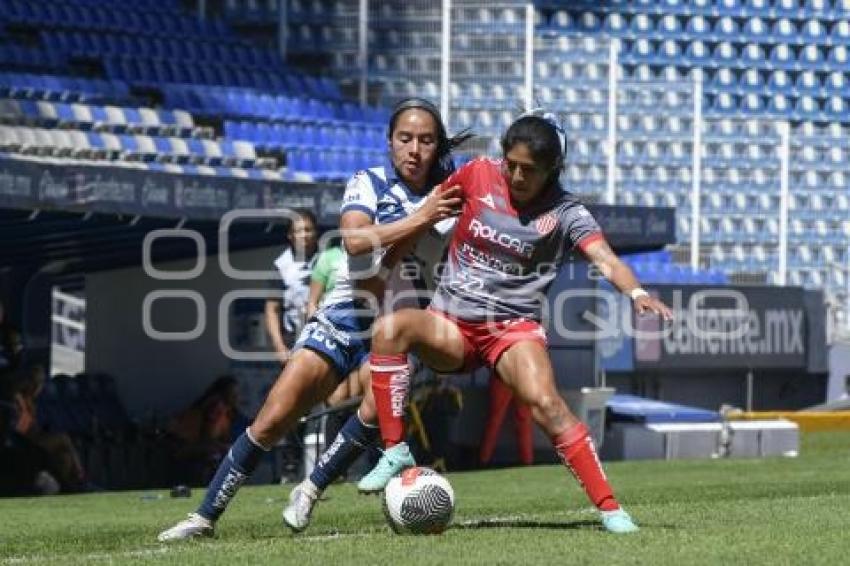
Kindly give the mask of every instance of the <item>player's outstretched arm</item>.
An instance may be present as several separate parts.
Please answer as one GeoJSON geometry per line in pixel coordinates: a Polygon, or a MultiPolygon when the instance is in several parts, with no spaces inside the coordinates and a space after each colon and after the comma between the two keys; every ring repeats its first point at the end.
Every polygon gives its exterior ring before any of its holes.
{"type": "Polygon", "coordinates": [[[657,298],[653,297],[643,290],[633,272],[625,263],[620,260],[604,239],[599,239],[587,245],[583,250],[584,254],[593,264],[618,290],[632,298],[635,310],[638,314],[651,313],[659,315],[665,320],[673,320],[673,314],[669,307],[657,298]]]}
{"type": "Polygon", "coordinates": [[[375,250],[396,244],[408,239],[412,240],[421,233],[440,221],[458,215],[461,206],[460,187],[453,186],[443,190],[438,187],[434,189],[420,208],[405,218],[388,224],[374,224],[370,215],[358,210],[353,210],[343,213],[340,223],[344,247],[349,254],[354,256],[369,253],[375,250]]]}

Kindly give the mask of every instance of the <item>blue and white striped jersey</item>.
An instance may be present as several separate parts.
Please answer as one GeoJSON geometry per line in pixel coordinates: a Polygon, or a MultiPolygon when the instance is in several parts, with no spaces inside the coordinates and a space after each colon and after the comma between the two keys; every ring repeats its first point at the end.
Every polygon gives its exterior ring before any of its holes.
{"type": "MultiPolygon", "coordinates": [[[[344,193],[340,214],[356,210],[364,212],[377,224],[388,224],[402,219],[414,212],[422,205],[430,190],[417,194],[405,185],[390,164],[358,172],[349,180],[344,193]]],[[[420,267],[418,275],[408,269],[402,270],[397,266],[387,283],[388,294],[417,289],[432,288],[433,264],[441,258],[446,239],[437,235],[449,232],[455,223],[451,220],[442,222],[435,228],[437,233],[422,237],[413,253],[413,258],[420,267]]],[[[356,295],[354,281],[377,273],[377,268],[386,249],[374,253],[351,257],[346,253],[337,274],[335,287],[323,301],[323,306],[352,301],[356,295]]],[[[392,310],[400,308],[397,304],[392,310]]]]}

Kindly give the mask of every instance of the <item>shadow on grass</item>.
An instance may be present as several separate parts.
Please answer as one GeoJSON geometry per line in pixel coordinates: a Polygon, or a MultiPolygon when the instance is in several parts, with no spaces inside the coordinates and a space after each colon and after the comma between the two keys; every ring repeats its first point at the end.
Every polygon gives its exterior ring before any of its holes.
{"type": "Polygon", "coordinates": [[[466,521],[462,523],[452,525],[449,529],[458,530],[471,530],[505,528],[540,529],[558,530],[581,529],[589,529],[602,530],[601,524],[596,520],[562,521],[539,521],[519,519],[484,519],[482,520],[466,521]]]}
{"type": "MultiPolygon", "coordinates": [[[[449,526],[450,529],[459,530],[473,530],[507,528],[530,529],[561,530],[589,530],[604,531],[604,528],[598,520],[556,521],[540,521],[517,519],[483,519],[485,520],[467,521],[449,526]]],[[[674,530],[676,526],[669,524],[654,524],[650,525],[640,524],[641,529],[664,530],[674,530]]]]}

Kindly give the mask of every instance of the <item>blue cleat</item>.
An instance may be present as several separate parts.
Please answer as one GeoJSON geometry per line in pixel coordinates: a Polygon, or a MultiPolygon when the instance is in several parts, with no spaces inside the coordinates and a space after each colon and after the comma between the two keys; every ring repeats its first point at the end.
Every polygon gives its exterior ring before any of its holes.
{"type": "Polygon", "coordinates": [[[368,494],[380,492],[384,489],[392,477],[398,474],[406,468],[416,466],[416,463],[406,443],[401,443],[384,451],[377,465],[365,476],[360,480],[357,486],[360,492],[368,494]]]}
{"type": "Polygon", "coordinates": [[[607,531],[612,533],[621,534],[636,532],[639,530],[638,526],[634,523],[627,512],[621,508],[613,511],[601,511],[601,516],[603,524],[607,531]]]}

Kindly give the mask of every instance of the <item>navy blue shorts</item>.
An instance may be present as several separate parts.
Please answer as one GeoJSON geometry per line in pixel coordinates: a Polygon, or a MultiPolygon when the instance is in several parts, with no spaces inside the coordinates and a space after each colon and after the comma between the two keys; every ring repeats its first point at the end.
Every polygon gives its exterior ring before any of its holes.
{"type": "Polygon", "coordinates": [[[359,368],[369,357],[371,329],[374,318],[363,306],[352,301],[327,306],[320,309],[309,319],[292,350],[306,347],[318,353],[330,361],[340,380],[346,377],[354,370],[359,368]]]}

